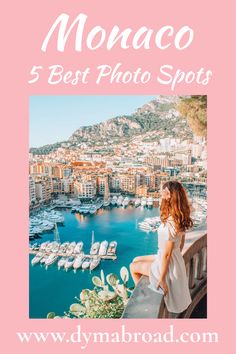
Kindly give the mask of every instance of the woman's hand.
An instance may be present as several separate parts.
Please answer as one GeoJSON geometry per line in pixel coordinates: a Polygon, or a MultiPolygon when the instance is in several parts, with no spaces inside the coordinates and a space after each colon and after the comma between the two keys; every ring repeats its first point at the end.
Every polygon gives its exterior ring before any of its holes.
{"type": "Polygon", "coordinates": [[[164,296],[166,296],[168,292],[168,287],[165,280],[160,280],[157,285],[157,290],[160,286],[161,287],[164,293],[164,296]]]}

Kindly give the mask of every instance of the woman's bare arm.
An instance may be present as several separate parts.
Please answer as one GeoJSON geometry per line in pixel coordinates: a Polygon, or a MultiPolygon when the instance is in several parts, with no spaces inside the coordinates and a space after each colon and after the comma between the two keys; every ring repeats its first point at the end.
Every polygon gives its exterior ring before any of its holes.
{"type": "Polygon", "coordinates": [[[160,281],[161,281],[165,280],[165,276],[166,276],[168,270],[169,264],[171,257],[172,251],[174,247],[174,242],[170,240],[169,239],[166,243],[165,249],[164,252],[162,259],[162,270],[160,276],[160,281]]]}
{"type": "Polygon", "coordinates": [[[180,246],[180,250],[182,253],[183,246],[184,248],[185,240],[185,232],[182,236],[180,246]]]}

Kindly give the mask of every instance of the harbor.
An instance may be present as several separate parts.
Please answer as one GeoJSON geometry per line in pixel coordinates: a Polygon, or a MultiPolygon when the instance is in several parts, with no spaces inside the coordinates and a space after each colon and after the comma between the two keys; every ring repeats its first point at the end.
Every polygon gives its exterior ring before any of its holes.
{"type": "MultiPolygon", "coordinates": [[[[160,219],[159,216],[159,209],[154,202],[152,207],[143,206],[135,207],[134,203],[129,203],[127,207],[118,206],[101,207],[95,214],[85,213],[71,212],[71,207],[63,208],[52,208],[61,218],[58,222],[54,224],[54,229],[40,233],[40,238],[30,242],[29,255],[30,296],[29,313],[30,318],[45,318],[48,312],[53,311],[60,314],[69,306],[75,297],[84,289],[93,289],[92,276],[99,276],[102,268],[106,276],[110,273],[119,274],[120,268],[124,266],[128,267],[133,258],[139,255],[150,254],[155,254],[158,248],[157,237],[157,233],[142,229],[138,225],[144,221],[154,220],[158,223],[160,219]],[[97,242],[100,244],[106,240],[109,244],[113,241],[117,241],[117,248],[114,256],[102,255],[99,256],[99,264],[92,270],[90,270],[90,265],[87,261],[96,260],[98,255],[90,255],[91,246],[97,242]],[[57,254],[50,259],[47,267],[40,259],[38,263],[32,266],[31,262],[40,251],[40,246],[47,242],[53,248],[49,251],[43,250],[48,254],[40,256],[50,256],[55,250],[57,254]],[[59,239],[55,238],[55,224],[59,234],[59,239]],[[84,270],[81,263],[81,255],[86,267],[84,270]],[[78,253],[77,252],[83,242],[82,252],[78,253]],[[32,245],[37,244],[37,249],[32,249],[32,245]],[[66,251],[60,251],[65,247],[65,243],[67,243],[66,251]],[[69,258],[69,262],[65,268],[65,263],[69,258]],[[91,238],[94,231],[94,239],[91,238]]],[[[198,203],[207,204],[200,198],[194,205],[199,219],[206,214],[202,214],[202,207],[197,207],[198,203]]],[[[38,219],[38,212],[31,216],[38,219]]],[[[51,213],[48,206],[39,212],[44,212],[46,208],[51,213]]],[[[39,221],[43,222],[40,216],[39,221]]]]}
{"type": "Polygon", "coordinates": [[[31,211],[30,215],[29,230],[29,240],[40,239],[42,234],[45,232],[52,231],[55,229],[55,224],[64,224],[64,217],[60,211],[67,209],[76,214],[87,215],[94,215],[103,209],[120,208],[126,209],[128,206],[132,206],[136,208],[153,208],[153,206],[158,206],[159,200],[151,197],[133,198],[127,196],[117,195],[105,199],[99,198],[95,200],[90,200],[82,201],[79,199],[58,199],[52,200],[49,206],[41,206],[41,208],[31,211]]]}
{"type": "MultiPolygon", "coordinates": [[[[59,255],[58,259],[46,269],[45,264],[39,263],[33,266],[31,262],[40,249],[29,251],[29,289],[30,293],[29,314],[30,318],[45,318],[48,312],[53,311],[59,314],[63,314],[63,312],[79,294],[84,288],[93,289],[92,276],[99,276],[101,269],[103,269],[105,276],[111,273],[119,274],[120,268],[123,266],[129,267],[129,264],[136,255],[156,253],[157,249],[157,236],[154,234],[148,234],[143,232],[137,227],[137,223],[146,217],[153,217],[159,214],[158,208],[135,208],[129,205],[126,209],[122,208],[101,209],[95,215],[72,213],[70,209],[60,210],[64,219],[64,223],[57,225],[60,237],[60,243],[83,242],[83,251],[89,260],[92,240],[90,239],[94,230],[94,242],[100,242],[107,240],[109,244],[114,240],[117,242],[116,259],[110,259],[106,256],[101,256],[99,266],[90,272],[89,268],[83,271],[80,267],[75,273],[72,267],[66,271],[63,266],[58,269],[58,262],[64,257],[64,253],[59,255]]],[[[55,242],[55,236],[53,231],[41,233],[41,239],[36,241],[39,245],[45,242],[55,242]]]]}
{"type": "MultiPolygon", "coordinates": [[[[52,200],[50,204],[31,211],[30,215],[29,230],[29,239],[32,240],[40,238],[42,233],[54,230],[56,224],[64,224],[64,217],[60,211],[68,210],[72,213],[83,215],[94,215],[105,209],[117,208],[121,208],[125,209],[130,206],[135,208],[150,209],[158,207],[160,203],[160,198],[146,197],[134,197],[118,194],[120,195],[114,195],[107,198],[100,198],[83,200],[79,199],[67,198],[66,197],[52,200]]],[[[192,216],[196,227],[206,215],[207,208],[206,197],[198,193],[196,195],[190,190],[190,196],[192,207],[192,216]]],[[[160,217],[156,217],[153,219],[146,219],[139,223],[139,227],[144,231],[151,232],[155,232],[160,224],[160,217]]]]}
{"type": "MultiPolygon", "coordinates": [[[[75,242],[67,242],[61,243],[57,241],[50,242],[48,241],[44,242],[41,244],[35,244],[31,246],[29,252],[34,255],[35,255],[31,262],[32,267],[37,264],[44,264],[46,269],[51,265],[57,262],[58,270],[63,267],[66,271],[70,269],[78,270],[80,268],[83,270],[88,269],[93,270],[99,266],[102,259],[112,260],[116,260],[117,256],[116,255],[117,241],[112,241],[109,243],[105,240],[101,242],[94,242],[94,234],[92,234],[92,241],[89,255],[83,252],[83,242],[81,241],[77,243],[75,242]]],[[[56,226],[55,238],[59,238],[59,234],[56,226]]]]}

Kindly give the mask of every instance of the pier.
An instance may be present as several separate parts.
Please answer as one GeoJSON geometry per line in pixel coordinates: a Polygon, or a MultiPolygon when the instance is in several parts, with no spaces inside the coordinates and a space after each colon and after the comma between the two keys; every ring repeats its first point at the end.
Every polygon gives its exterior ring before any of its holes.
{"type": "MultiPolygon", "coordinates": [[[[81,253],[73,253],[69,255],[71,256],[70,257],[84,256],[82,257],[92,259],[99,257],[100,259],[111,260],[115,260],[117,259],[117,255],[93,255],[81,253]]],[[[48,256],[51,254],[52,254],[52,252],[48,252],[37,250],[33,250],[29,249],[29,254],[34,255],[35,255],[40,252],[41,252],[48,256]]],[[[66,253],[62,253],[58,252],[59,253],[56,253],[58,257],[69,257],[66,253]]]]}

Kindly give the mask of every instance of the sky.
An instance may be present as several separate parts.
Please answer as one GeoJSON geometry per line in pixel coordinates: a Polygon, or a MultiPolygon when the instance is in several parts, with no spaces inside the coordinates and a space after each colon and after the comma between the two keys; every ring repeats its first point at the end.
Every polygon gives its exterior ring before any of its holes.
{"type": "Polygon", "coordinates": [[[137,108],[152,100],[155,96],[126,95],[124,96],[68,96],[46,96],[39,95],[30,97],[30,139],[29,143],[30,147],[39,147],[44,145],[66,140],[70,137],[75,130],[82,126],[95,124],[116,116],[125,114],[126,115],[133,113],[137,108]]]}

